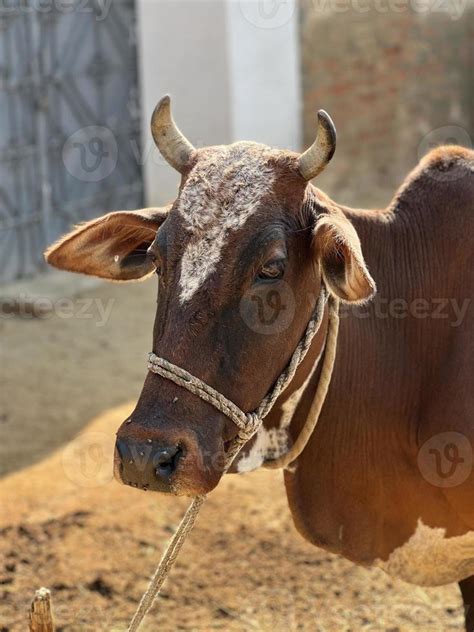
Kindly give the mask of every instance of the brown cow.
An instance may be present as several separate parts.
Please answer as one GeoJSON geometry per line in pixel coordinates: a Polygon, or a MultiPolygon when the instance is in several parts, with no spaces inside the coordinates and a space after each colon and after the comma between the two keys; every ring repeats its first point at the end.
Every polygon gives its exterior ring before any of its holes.
{"type": "MultiPolygon", "coordinates": [[[[151,127],[156,142],[167,161],[183,175],[178,196],[171,208],[112,213],[82,225],[49,249],[46,259],[56,267],[115,280],[137,279],[156,271],[159,277],[159,300],[153,337],[153,351],[208,383],[247,412],[255,409],[285,367],[305,329],[323,284],[341,302],[342,310],[336,363],[329,392],[316,429],[301,457],[284,473],[289,502],[297,529],[310,542],[362,564],[375,565],[414,584],[433,585],[459,581],[466,606],[474,606],[474,473],[473,469],[474,357],[473,318],[474,152],[458,147],[441,147],[427,155],[405,181],[388,207],[379,211],[352,210],[337,204],[308,182],[328,164],[335,147],[335,131],[328,116],[320,111],[317,139],[303,155],[246,142],[197,150],[181,135],[170,114],[169,97],[156,108],[151,127]],[[377,280],[378,296],[366,304],[376,288],[371,275],[377,280]]],[[[222,476],[223,458],[237,431],[233,423],[206,402],[161,376],[149,372],[134,413],[117,431],[117,476],[126,484],[191,496],[212,490],[222,476]]],[[[301,430],[317,386],[327,326],[327,315],[304,361],[261,428],[233,463],[236,471],[250,470],[285,451],[301,430]]],[[[467,628],[474,629],[474,607],[467,609],[467,628]]]]}

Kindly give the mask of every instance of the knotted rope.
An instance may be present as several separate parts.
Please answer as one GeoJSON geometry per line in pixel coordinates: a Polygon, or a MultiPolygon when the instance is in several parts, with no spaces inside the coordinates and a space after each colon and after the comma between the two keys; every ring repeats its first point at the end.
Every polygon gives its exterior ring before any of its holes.
{"type": "MultiPolygon", "coordinates": [[[[315,427],[328,390],[335,359],[339,321],[337,300],[328,298],[327,289],[323,286],[311,318],[304,334],[293,354],[288,365],[278,378],[273,387],[254,412],[246,413],[231,401],[212,387],[183,369],[152,353],[149,354],[148,369],[186,389],[212,405],[234,422],[238,429],[238,433],[228,452],[223,472],[227,471],[243,445],[251,439],[261,426],[264,418],[270,411],[283,390],[289,385],[310,347],[313,339],[320,327],[324,316],[325,306],[329,302],[329,320],[325,346],[324,359],[317,391],[309,412],[305,425],[294,444],[287,453],[276,459],[265,463],[264,466],[270,468],[284,468],[298,457],[305,447],[315,427]]],[[[131,621],[128,632],[135,632],[152,606],[187,536],[192,529],[201,507],[207,496],[199,495],[194,498],[169,544],[131,621]]]]}
{"type": "Polygon", "coordinates": [[[339,324],[338,304],[335,300],[329,302],[329,310],[328,331],[325,346],[323,363],[316,393],[307,416],[305,423],[296,440],[289,450],[284,454],[277,458],[264,462],[263,467],[270,469],[284,469],[298,458],[306,446],[317,424],[330,384],[336,355],[339,324]]]}

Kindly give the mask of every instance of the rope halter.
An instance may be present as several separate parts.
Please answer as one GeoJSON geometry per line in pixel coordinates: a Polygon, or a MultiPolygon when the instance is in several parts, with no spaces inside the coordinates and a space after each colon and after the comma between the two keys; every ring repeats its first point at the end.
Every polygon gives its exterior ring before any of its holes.
{"type": "Polygon", "coordinates": [[[328,292],[323,285],[320,294],[305,332],[294,352],[287,366],[277,379],[273,387],[261,402],[255,411],[246,413],[221,393],[200,379],[180,367],[153,353],[149,353],[148,370],[161,376],[188,390],[213,406],[219,411],[227,416],[238,427],[238,442],[240,447],[251,439],[261,426],[264,418],[270,411],[279,396],[292,380],[298,367],[305,357],[311,345],[313,338],[320,328],[324,315],[325,308],[328,301],[328,292]]]}

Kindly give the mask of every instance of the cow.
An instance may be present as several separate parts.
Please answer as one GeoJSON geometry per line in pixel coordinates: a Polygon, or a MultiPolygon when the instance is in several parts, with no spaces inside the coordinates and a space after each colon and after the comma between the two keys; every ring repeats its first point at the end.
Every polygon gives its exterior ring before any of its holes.
{"type": "MultiPolygon", "coordinates": [[[[182,176],[176,200],[168,207],[113,212],[78,226],[46,251],[46,261],[58,268],[116,281],[130,281],[157,274],[159,298],[153,334],[153,352],[209,384],[244,411],[253,411],[285,368],[301,338],[323,287],[340,305],[340,327],[332,379],[318,423],[301,456],[283,471],[287,497],[296,528],[307,541],[362,565],[379,567],[405,581],[425,586],[459,582],[466,611],[466,630],[474,630],[474,388],[474,337],[472,300],[474,289],[474,151],[456,146],[442,146],[428,153],[402,183],[388,207],[378,210],[353,209],[336,203],[311,182],[327,165],[335,151],[336,133],[329,115],[320,110],[315,143],[301,154],[246,141],[196,149],[179,130],[171,114],[169,96],[161,100],[152,117],[152,135],[162,155],[182,176]]],[[[117,430],[116,475],[121,482],[140,488],[190,496],[207,493],[217,485],[223,473],[225,458],[238,430],[227,416],[178,384],[149,371],[134,412],[117,430]]],[[[234,472],[250,471],[285,453],[303,429],[318,384],[329,319],[326,312],[308,353],[257,434],[242,449],[231,466],[234,472]]]]}

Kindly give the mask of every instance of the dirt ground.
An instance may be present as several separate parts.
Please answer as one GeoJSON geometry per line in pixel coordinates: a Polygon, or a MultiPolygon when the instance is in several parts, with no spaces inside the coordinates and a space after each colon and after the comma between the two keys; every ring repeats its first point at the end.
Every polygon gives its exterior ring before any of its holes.
{"type": "MultiPolygon", "coordinates": [[[[154,278],[141,283],[118,284],[95,283],[84,291],[75,292],[81,277],[59,272],[60,288],[46,283],[43,292],[36,281],[27,284],[34,296],[36,311],[41,312],[43,302],[52,295],[53,308],[39,317],[31,317],[31,308],[25,308],[21,317],[12,317],[0,308],[0,437],[0,475],[30,465],[71,439],[93,416],[111,407],[138,397],[146,371],[146,355],[150,348],[156,297],[154,278]]],[[[16,295],[23,296],[24,292],[15,287],[16,295]]],[[[29,288],[24,295],[30,296],[29,288]]]]}
{"type": "MultiPolygon", "coordinates": [[[[101,285],[75,299],[72,317],[65,318],[58,307],[47,319],[11,318],[0,320],[2,347],[2,410],[0,414],[0,461],[3,473],[11,472],[0,481],[0,632],[26,631],[27,612],[34,590],[43,585],[52,590],[58,632],[124,631],[164,547],[189,501],[169,498],[121,486],[111,479],[111,459],[115,431],[132,407],[145,373],[145,355],[149,348],[155,296],[153,282],[127,286],[101,285]],[[113,306],[108,317],[92,305],[92,318],[79,317],[78,300],[98,299],[104,307],[113,306]]],[[[462,608],[456,585],[425,590],[390,579],[382,571],[363,569],[307,544],[295,531],[287,506],[280,472],[260,471],[246,475],[228,475],[204,506],[196,526],[143,630],[164,632],[221,630],[230,631],[348,631],[365,630],[442,632],[462,629],[462,608]]]]}

